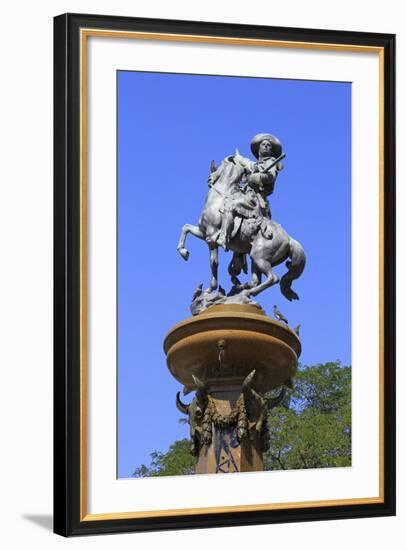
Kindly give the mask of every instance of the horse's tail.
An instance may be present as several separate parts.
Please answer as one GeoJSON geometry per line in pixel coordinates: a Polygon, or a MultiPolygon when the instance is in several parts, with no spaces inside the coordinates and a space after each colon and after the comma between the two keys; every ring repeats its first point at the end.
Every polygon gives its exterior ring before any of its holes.
{"type": "Polygon", "coordinates": [[[299,278],[304,269],[306,261],[304,250],[300,243],[290,237],[290,246],[289,259],[285,264],[289,271],[283,275],[280,281],[280,286],[282,294],[290,301],[299,299],[299,295],[291,289],[292,281],[299,278]]]}

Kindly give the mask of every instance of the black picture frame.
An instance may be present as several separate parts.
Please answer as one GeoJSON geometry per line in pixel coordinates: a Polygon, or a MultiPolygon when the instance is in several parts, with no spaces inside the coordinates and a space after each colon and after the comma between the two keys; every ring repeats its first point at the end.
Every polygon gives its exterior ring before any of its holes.
{"type": "Polygon", "coordinates": [[[75,14],[64,14],[54,18],[54,374],[54,532],[64,536],[172,529],[197,528],[384,516],[395,515],[395,223],[395,35],[385,34],[259,26],[248,25],[75,14]],[[80,139],[80,32],[82,28],[156,33],[287,41],[301,43],[352,45],[381,48],[384,61],[383,88],[384,92],[383,163],[384,196],[383,213],[384,244],[383,334],[384,358],[383,385],[383,495],[382,502],[269,510],[189,514],[163,517],[87,520],[81,513],[81,385],[80,367],[81,361],[80,332],[81,328],[80,305],[81,294],[80,273],[80,166],[81,162],[80,139]]]}

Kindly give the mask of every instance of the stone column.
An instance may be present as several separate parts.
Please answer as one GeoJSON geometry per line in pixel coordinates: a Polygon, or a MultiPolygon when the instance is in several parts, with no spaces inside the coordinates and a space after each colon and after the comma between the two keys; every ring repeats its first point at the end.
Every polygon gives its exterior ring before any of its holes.
{"type": "Polygon", "coordinates": [[[264,394],[271,389],[290,385],[297,368],[297,361],[301,348],[297,335],[283,323],[270,319],[261,308],[250,305],[224,304],[210,307],[202,313],[178,324],[166,336],[164,343],[168,366],[173,376],[184,385],[184,395],[196,390],[195,398],[188,404],[184,403],[185,399],[177,395],[177,407],[188,416],[191,436],[191,449],[196,458],[196,473],[226,473],[263,470],[263,452],[267,449],[268,439],[267,421],[268,411],[283,399],[284,388],[276,399],[269,401],[264,400],[264,394]]]}
{"type": "MultiPolygon", "coordinates": [[[[196,465],[196,473],[226,473],[263,470],[263,463],[260,439],[255,432],[251,432],[252,439],[245,437],[239,442],[237,421],[229,426],[217,426],[212,423],[212,442],[208,445],[201,445],[196,465]]],[[[209,387],[209,394],[217,413],[222,416],[228,416],[238,405],[238,400],[243,397],[241,384],[235,382],[219,381],[219,385],[209,387]]]]}

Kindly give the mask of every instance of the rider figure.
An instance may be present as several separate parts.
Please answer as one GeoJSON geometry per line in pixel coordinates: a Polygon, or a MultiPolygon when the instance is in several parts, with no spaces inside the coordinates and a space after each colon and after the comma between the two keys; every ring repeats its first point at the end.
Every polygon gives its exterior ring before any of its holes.
{"type": "MultiPolygon", "coordinates": [[[[282,154],[282,146],[278,139],[270,134],[258,134],[251,140],[251,150],[257,161],[253,161],[240,155],[237,150],[233,157],[233,161],[240,164],[244,169],[242,179],[245,183],[240,192],[225,197],[224,203],[221,229],[217,241],[218,245],[227,250],[234,224],[235,216],[246,218],[260,217],[262,219],[271,219],[271,213],[267,196],[273,193],[275,183],[278,173],[282,168],[281,162],[271,166],[282,154]],[[257,207],[258,215],[253,211],[257,207]]],[[[211,186],[215,181],[215,173],[208,178],[211,186]]]]}

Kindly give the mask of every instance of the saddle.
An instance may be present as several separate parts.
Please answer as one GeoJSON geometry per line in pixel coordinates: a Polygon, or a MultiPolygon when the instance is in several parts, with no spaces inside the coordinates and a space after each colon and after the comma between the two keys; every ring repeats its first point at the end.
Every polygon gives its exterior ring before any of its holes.
{"type": "Polygon", "coordinates": [[[235,237],[241,228],[242,224],[244,224],[244,232],[247,236],[252,237],[260,230],[262,235],[265,239],[273,239],[273,233],[267,218],[244,218],[239,216],[235,216],[234,221],[233,229],[231,233],[231,239],[235,237]]]}

